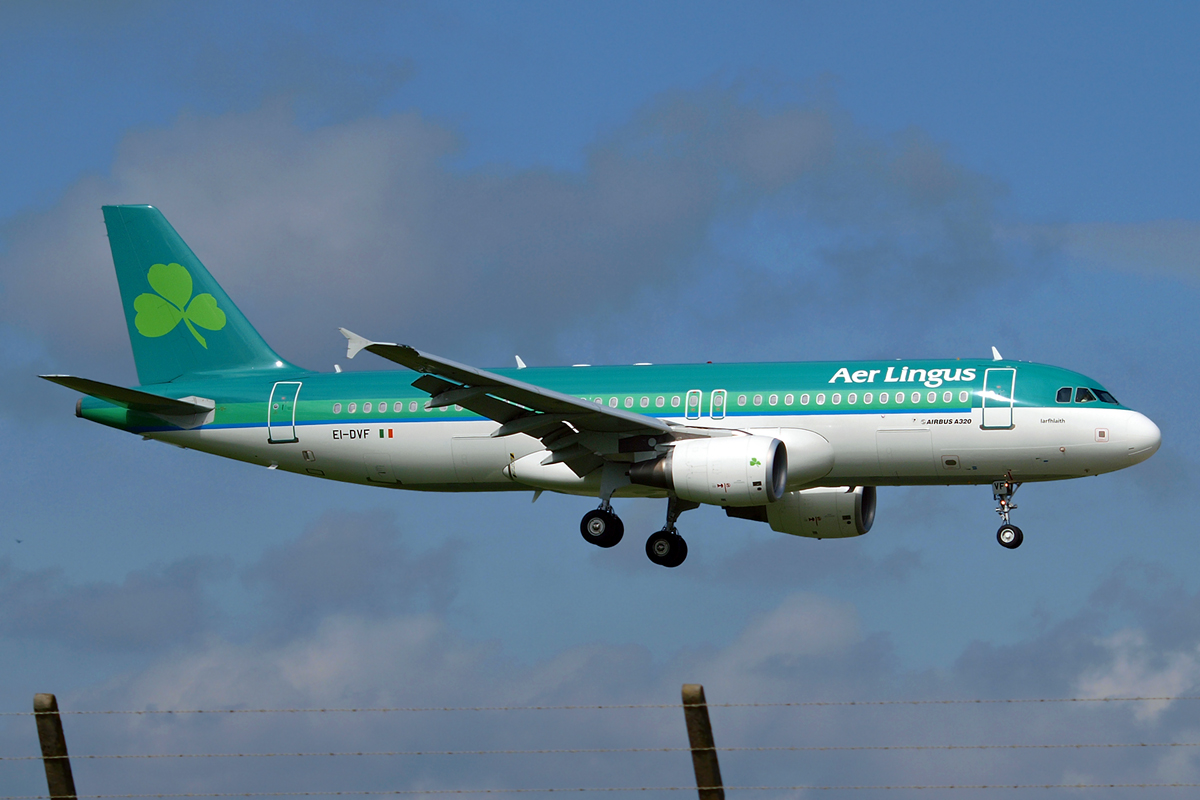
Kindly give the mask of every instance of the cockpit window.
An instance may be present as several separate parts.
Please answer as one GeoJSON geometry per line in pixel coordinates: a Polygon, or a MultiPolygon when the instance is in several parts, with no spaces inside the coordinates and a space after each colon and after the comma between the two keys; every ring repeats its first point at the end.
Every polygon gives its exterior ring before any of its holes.
{"type": "Polygon", "coordinates": [[[1056,402],[1061,403],[1070,403],[1072,395],[1072,387],[1061,387],[1056,394],[1056,402]]]}
{"type": "Polygon", "coordinates": [[[1076,389],[1075,400],[1076,403],[1084,403],[1095,402],[1096,398],[1088,388],[1080,387],[1076,389]]]}
{"type": "Polygon", "coordinates": [[[1117,405],[1119,404],[1113,395],[1106,391],[1101,389],[1094,389],[1094,391],[1101,401],[1105,403],[1117,405]]]}

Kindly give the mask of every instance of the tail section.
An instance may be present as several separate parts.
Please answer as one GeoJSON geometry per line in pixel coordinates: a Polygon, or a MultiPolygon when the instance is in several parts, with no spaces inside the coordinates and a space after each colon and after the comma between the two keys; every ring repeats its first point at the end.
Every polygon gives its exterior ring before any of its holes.
{"type": "Polygon", "coordinates": [[[254,329],[158,209],[147,205],[103,206],[103,211],[140,384],[147,385],[162,383],[193,374],[235,370],[278,369],[286,365],[254,329]]]}

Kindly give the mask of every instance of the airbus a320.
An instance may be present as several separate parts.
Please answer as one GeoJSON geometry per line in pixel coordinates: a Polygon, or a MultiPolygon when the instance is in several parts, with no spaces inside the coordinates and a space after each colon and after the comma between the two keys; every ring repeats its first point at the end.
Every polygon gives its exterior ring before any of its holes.
{"type": "Polygon", "coordinates": [[[680,513],[703,504],[719,506],[731,517],[759,521],[782,533],[821,539],[865,535],[874,524],[877,486],[990,484],[1002,521],[996,537],[1005,548],[1019,548],[1024,533],[1010,521],[1014,494],[1023,483],[1092,476],[1132,466],[1156,453],[1161,431],[1148,417],[1121,404],[1101,383],[1077,372],[1041,364],[1003,360],[993,347],[992,359],[553,367],[481,370],[400,344],[373,341],[344,329],[350,359],[365,350],[405,370],[317,373],[284,361],[259,335],[160,212],[146,204],[102,207],[140,385],[132,389],[68,375],[41,376],[86,395],[76,405],[77,416],[148,438],[301,475],[388,488],[436,491],[551,491],[599,499],[599,506],[584,514],[579,527],[585,541],[605,549],[621,542],[625,530],[610,501],[619,497],[666,498],[666,523],[646,540],[646,553],[653,563],[676,568],[686,559],[687,545],[675,526],[680,513]]]}

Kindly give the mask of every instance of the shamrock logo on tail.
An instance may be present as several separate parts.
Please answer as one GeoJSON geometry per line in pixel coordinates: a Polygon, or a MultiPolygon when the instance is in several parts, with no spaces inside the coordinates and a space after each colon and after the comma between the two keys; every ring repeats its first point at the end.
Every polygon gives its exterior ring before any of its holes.
{"type": "Polygon", "coordinates": [[[163,336],[172,331],[182,320],[199,343],[207,350],[207,342],[197,331],[195,326],[215,331],[223,328],[226,323],[226,315],[218,306],[215,298],[209,292],[192,297],[193,283],[190,273],[178,263],[152,265],[147,276],[148,281],[157,294],[144,293],[135,298],[134,307],[136,311],[135,326],[143,336],[154,338],[163,336]]]}
{"type": "Polygon", "coordinates": [[[760,466],[762,462],[760,462],[757,458],[753,457],[752,457],[750,461],[750,465],[753,466],[760,466]]]}

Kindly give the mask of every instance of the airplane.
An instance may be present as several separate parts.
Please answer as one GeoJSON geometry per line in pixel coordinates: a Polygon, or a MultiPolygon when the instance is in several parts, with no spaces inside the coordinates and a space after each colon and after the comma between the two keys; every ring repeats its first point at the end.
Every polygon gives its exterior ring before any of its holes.
{"type": "Polygon", "coordinates": [[[874,524],[878,486],[991,484],[1001,521],[996,540],[1009,550],[1021,546],[1024,533],[1009,520],[1021,484],[1098,475],[1138,464],[1158,451],[1162,435],[1150,418],[1121,404],[1100,382],[1076,372],[1042,364],[1005,360],[993,346],[991,359],[536,367],[482,370],[400,344],[372,341],[343,328],[350,359],[365,350],[406,370],[318,373],[287,363],[262,339],[159,210],[146,204],[102,207],[140,385],[134,389],[67,375],[39,376],[81,393],[76,416],[151,439],[301,475],[396,489],[447,491],[548,491],[598,498],[599,506],[583,515],[579,528],[585,541],[605,549],[620,543],[625,529],[610,501],[623,497],[667,498],[666,523],[645,542],[652,563],[677,568],[687,556],[687,544],[675,526],[680,513],[706,504],[721,507],[731,517],[762,522],[777,532],[818,539],[863,536],[874,524]]]}

